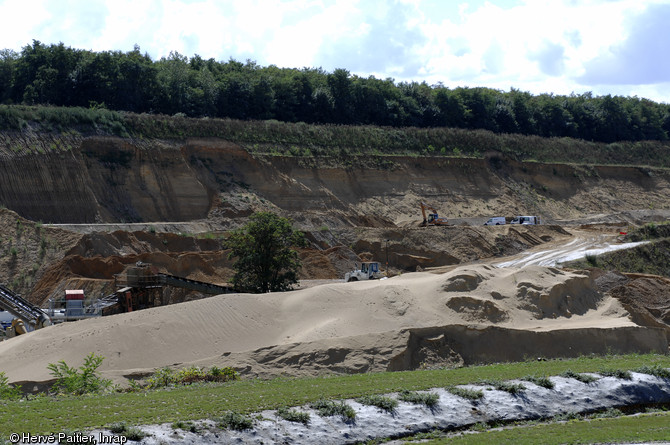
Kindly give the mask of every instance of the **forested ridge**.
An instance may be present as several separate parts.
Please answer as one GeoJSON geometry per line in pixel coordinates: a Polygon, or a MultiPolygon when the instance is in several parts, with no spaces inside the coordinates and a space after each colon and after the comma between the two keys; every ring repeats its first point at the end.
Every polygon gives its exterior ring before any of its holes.
{"type": "Polygon", "coordinates": [[[190,58],[172,51],[169,57],[154,61],[137,46],[130,52],[108,51],[96,52],[68,47],[62,43],[47,45],[34,41],[20,51],[0,50],[0,103],[7,105],[49,105],[67,107],[102,108],[110,110],[193,117],[227,118],[239,120],[273,120],[294,123],[380,126],[384,127],[449,128],[549,137],[567,137],[596,142],[641,141],[647,140],[666,141],[670,132],[670,105],[636,97],[594,96],[590,93],[566,96],[547,94],[535,95],[514,89],[507,92],[486,88],[453,88],[414,82],[396,82],[392,79],[362,78],[339,68],[330,73],[318,68],[280,68],[273,66],[262,67],[253,62],[205,60],[196,54],[190,58]]]}

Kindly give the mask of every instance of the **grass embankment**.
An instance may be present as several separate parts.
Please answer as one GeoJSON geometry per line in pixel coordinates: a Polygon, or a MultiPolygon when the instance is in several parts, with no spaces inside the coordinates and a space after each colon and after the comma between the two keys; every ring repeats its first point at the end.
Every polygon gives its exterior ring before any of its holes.
{"type": "Polygon", "coordinates": [[[598,356],[561,360],[536,361],[469,367],[456,369],[366,374],[316,378],[260,380],[246,380],[224,383],[175,387],[170,389],[76,397],[39,397],[29,400],[0,402],[0,432],[16,432],[47,433],[98,428],[122,421],[130,425],[152,424],[216,418],[227,412],[250,413],[263,410],[306,405],[321,399],[346,399],[378,394],[417,390],[473,383],[483,380],[505,380],[522,378],[529,375],[542,376],[560,375],[568,370],[575,372],[596,372],[608,369],[629,370],[645,366],[670,367],[670,355],[628,355],[624,356],[598,356]]]}
{"type": "Polygon", "coordinates": [[[670,277],[670,222],[660,224],[650,223],[630,231],[623,239],[627,242],[650,241],[650,242],[633,248],[600,255],[587,255],[584,259],[563,264],[567,267],[576,268],[597,267],[606,270],[615,270],[626,273],[643,273],[670,277]]]}
{"type": "MultiPolygon", "coordinates": [[[[454,128],[402,128],[346,125],[315,125],[274,121],[245,121],[229,119],[190,118],[175,116],[124,113],[100,109],[14,106],[0,105],[0,131],[24,132],[28,130],[49,134],[105,134],[138,139],[179,139],[203,137],[215,137],[235,142],[251,152],[274,155],[288,155],[309,158],[316,156],[346,157],[356,155],[389,155],[469,157],[481,158],[487,151],[497,151],[518,160],[563,163],[623,165],[670,167],[670,142],[650,141],[626,141],[608,144],[569,138],[546,138],[516,134],[498,134],[484,130],[469,130],[454,128]]],[[[5,145],[12,148],[13,142],[6,136],[5,145]]]]}
{"type": "Polygon", "coordinates": [[[550,423],[527,423],[521,425],[483,431],[477,433],[458,436],[443,437],[428,441],[421,441],[422,445],[456,444],[460,445],[483,444],[537,445],[584,444],[607,443],[634,443],[670,440],[670,412],[659,412],[634,416],[628,416],[612,418],[596,418],[585,420],[572,420],[550,423]]]}

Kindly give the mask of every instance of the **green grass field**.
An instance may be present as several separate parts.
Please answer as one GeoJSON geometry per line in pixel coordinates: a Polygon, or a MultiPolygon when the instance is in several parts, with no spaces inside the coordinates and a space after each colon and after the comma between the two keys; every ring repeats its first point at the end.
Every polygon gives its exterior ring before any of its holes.
{"type": "MultiPolygon", "coordinates": [[[[477,382],[481,380],[505,380],[522,378],[528,376],[547,376],[558,375],[568,370],[576,372],[596,372],[606,370],[630,370],[645,366],[670,367],[670,355],[626,355],[622,356],[598,356],[559,360],[535,361],[477,366],[454,369],[380,373],[312,378],[281,378],[270,380],[241,380],[218,384],[202,384],[131,393],[118,392],[106,395],[71,397],[55,397],[41,396],[21,401],[0,401],[0,431],[5,435],[14,432],[28,432],[38,434],[58,433],[64,431],[84,431],[107,426],[117,422],[124,422],[129,425],[153,424],[217,418],[229,411],[251,413],[263,410],[305,405],[320,399],[344,399],[409,390],[422,390],[477,382]]],[[[566,434],[566,441],[549,443],[572,443],[572,425],[553,424],[548,426],[519,428],[486,434],[501,434],[500,442],[496,439],[492,443],[505,443],[507,435],[514,435],[514,431],[538,431],[533,428],[551,428],[551,433],[536,433],[541,436],[566,434]]],[[[670,439],[670,417],[660,417],[660,424],[668,425],[658,430],[655,416],[649,416],[649,434],[661,434],[670,439]]],[[[449,440],[482,440],[472,436],[449,440]]],[[[626,430],[614,426],[611,431],[626,430]]],[[[522,437],[531,433],[521,432],[522,437]]]]}
{"type": "Polygon", "coordinates": [[[548,423],[533,423],[529,425],[513,426],[501,428],[489,429],[479,432],[470,432],[457,436],[448,436],[420,442],[428,445],[455,444],[460,445],[483,444],[538,445],[583,444],[606,443],[634,443],[670,440],[670,412],[660,412],[639,415],[581,420],[573,420],[548,423]]]}

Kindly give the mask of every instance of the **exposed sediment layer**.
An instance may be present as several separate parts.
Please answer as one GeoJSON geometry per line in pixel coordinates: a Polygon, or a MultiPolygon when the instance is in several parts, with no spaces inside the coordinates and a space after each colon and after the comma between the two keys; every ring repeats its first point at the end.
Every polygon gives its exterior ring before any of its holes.
{"type": "Polygon", "coordinates": [[[420,221],[419,202],[428,200],[447,218],[482,218],[482,222],[492,215],[537,214],[548,220],[645,208],[670,209],[670,176],[666,170],[617,166],[584,167],[558,164],[522,163],[497,155],[484,159],[349,156],[346,160],[252,155],[235,143],[219,139],[189,139],[181,141],[137,140],[114,137],[86,137],[71,139],[68,151],[44,149],[39,152],[7,152],[0,156],[0,203],[29,219],[46,223],[105,223],[203,220],[207,218],[244,218],[256,210],[273,210],[289,216],[305,227],[335,227],[350,226],[387,227],[420,221]]]}

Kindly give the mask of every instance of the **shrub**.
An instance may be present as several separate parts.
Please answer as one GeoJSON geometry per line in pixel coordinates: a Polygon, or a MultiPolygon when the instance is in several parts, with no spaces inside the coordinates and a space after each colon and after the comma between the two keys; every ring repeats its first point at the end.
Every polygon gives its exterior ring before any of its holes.
{"type": "Polygon", "coordinates": [[[533,383],[539,386],[549,389],[553,389],[555,385],[554,384],[548,377],[544,376],[542,377],[538,377],[533,375],[529,375],[522,378],[522,380],[528,381],[533,383]]]}
{"type": "Polygon", "coordinates": [[[511,394],[516,394],[525,390],[525,386],[521,384],[514,384],[514,383],[497,380],[480,380],[479,384],[488,386],[492,386],[494,389],[507,392],[511,394]]]}
{"type": "Polygon", "coordinates": [[[318,411],[321,416],[333,416],[340,415],[345,420],[355,420],[356,414],[353,408],[349,405],[343,402],[336,402],[334,401],[321,399],[311,404],[310,406],[318,411]]]}
{"type": "Polygon", "coordinates": [[[116,434],[120,434],[126,431],[127,427],[125,423],[123,422],[118,422],[111,425],[110,425],[109,429],[111,433],[116,434]]]}
{"type": "Polygon", "coordinates": [[[624,414],[621,410],[614,408],[610,407],[603,411],[596,413],[593,414],[589,417],[596,419],[601,418],[611,418],[620,417],[624,415],[624,414]]]}
{"type": "Polygon", "coordinates": [[[139,441],[143,439],[147,436],[147,433],[136,427],[128,427],[125,422],[117,422],[110,425],[109,430],[110,433],[115,434],[126,437],[130,440],[139,441]]]}
{"type": "Polygon", "coordinates": [[[594,267],[598,267],[598,259],[597,255],[593,254],[586,254],[585,257],[586,262],[591,266],[594,267]]]}
{"type": "Polygon", "coordinates": [[[459,397],[469,400],[477,400],[483,398],[484,393],[480,390],[476,390],[467,388],[459,387],[447,387],[447,391],[459,397]]]}
{"type": "Polygon", "coordinates": [[[421,393],[413,391],[404,390],[399,393],[399,399],[403,401],[415,404],[423,404],[429,407],[434,407],[439,400],[439,395],[435,393],[421,393]]]}
{"type": "Polygon", "coordinates": [[[302,423],[307,426],[310,420],[310,416],[308,412],[303,412],[293,409],[289,409],[285,407],[277,409],[277,415],[283,419],[292,422],[297,422],[302,423]]]}
{"type": "Polygon", "coordinates": [[[582,415],[579,413],[570,411],[570,412],[563,413],[555,416],[552,418],[556,421],[562,421],[577,420],[582,418],[582,415]]]}
{"type": "Polygon", "coordinates": [[[138,392],[143,390],[144,388],[142,384],[134,380],[128,380],[128,388],[125,389],[126,392],[138,392]]]}
{"type": "Polygon", "coordinates": [[[175,421],[172,425],[173,430],[174,429],[180,429],[185,431],[189,431],[193,433],[197,433],[198,432],[198,428],[193,422],[189,421],[183,422],[185,421],[175,421]]]}
{"type": "Polygon", "coordinates": [[[103,379],[97,375],[96,370],[101,364],[104,358],[91,353],[85,358],[84,363],[78,370],[76,368],[70,367],[62,360],[56,364],[50,363],[47,367],[51,373],[57,380],[52,389],[57,393],[80,395],[84,394],[105,392],[112,388],[112,381],[108,379],[103,379]]]}
{"type": "Polygon", "coordinates": [[[571,370],[567,370],[561,374],[560,375],[567,378],[572,378],[577,380],[583,383],[588,384],[598,380],[598,378],[587,374],[583,374],[577,373],[571,370]]]}
{"type": "Polygon", "coordinates": [[[17,386],[9,384],[6,376],[4,372],[0,372],[0,399],[13,400],[21,398],[21,386],[17,386]]]}
{"type": "Polygon", "coordinates": [[[125,436],[128,440],[135,441],[140,441],[146,437],[147,433],[136,427],[130,427],[121,435],[125,436]]]}
{"type": "Polygon", "coordinates": [[[630,380],[632,379],[632,375],[630,371],[626,370],[609,370],[605,369],[605,370],[598,371],[600,375],[605,376],[615,377],[621,379],[630,380]]]}
{"type": "Polygon", "coordinates": [[[369,395],[357,399],[357,402],[365,405],[374,406],[380,409],[389,413],[393,413],[398,405],[398,401],[390,397],[378,395],[369,395]]]}
{"type": "Polygon", "coordinates": [[[170,367],[165,367],[158,370],[148,379],[147,384],[147,388],[158,388],[165,387],[169,386],[175,382],[174,372],[170,367]]]}
{"type": "Polygon", "coordinates": [[[176,372],[173,377],[175,383],[184,384],[189,384],[198,381],[202,381],[206,379],[206,374],[200,367],[194,366],[189,367],[181,369],[176,372]]]}
{"type": "Polygon", "coordinates": [[[232,380],[239,380],[239,373],[232,368],[228,367],[220,368],[214,365],[209,371],[207,375],[209,380],[220,382],[224,382],[232,380]]]}
{"type": "Polygon", "coordinates": [[[670,379],[670,369],[664,368],[658,365],[652,366],[643,366],[634,370],[635,372],[647,374],[666,379],[670,379]]]}
{"type": "Polygon", "coordinates": [[[234,369],[229,367],[221,368],[214,366],[208,371],[196,366],[193,366],[175,371],[168,367],[161,368],[154,373],[147,381],[146,388],[160,388],[178,384],[188,384],[205,381],[214,382],[224,382],[239,379],[239,374],[234,369]]]}
{"type": "Polygon", "coordinates": [[[221,418],[218,422],[221,428],[228,429],[232,429],[237,431],[241,431],[251,429],[253,425],[253,421],[245,416],[241,414],[231,411],[227,411],[221,418]]]}

